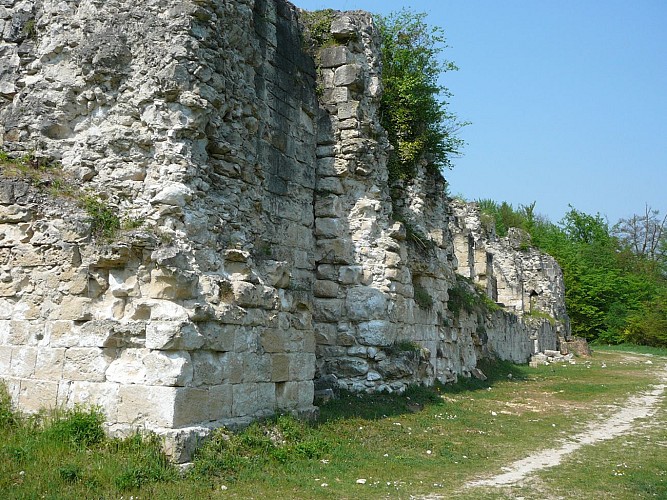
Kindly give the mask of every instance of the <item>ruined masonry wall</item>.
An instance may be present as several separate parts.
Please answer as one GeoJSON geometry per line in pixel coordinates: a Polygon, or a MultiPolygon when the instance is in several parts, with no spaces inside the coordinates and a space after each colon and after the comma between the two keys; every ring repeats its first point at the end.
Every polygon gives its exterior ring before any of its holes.
{"type": "Polygon", "coordinates": [[[478,204],[452,200],[451,205],[454,216],[450,224],[453,237],[455,252],[459,262],[458,273],[481,286],[489,297],[520,318],[531,332],[532,348],[534,352],[558,349],[559,338],[570,339],[569,320],[564,302],[565,291],[562,271],[554,258],[538,251],[530,245],[530,235],[518,229],[511,227],[506,237],[498,238],[491,222],[484,224],[478,204]]]}
{"type": "Polygon", "coordinates": [[[301,51],[301,36],[294,8],[287,2],[259,1],[207,2],[99,2],[83,1],[3,2],[0,7],[2,87],[0,106],[0,133],[4,150],[30,150],[60,160],[73,182],[101,196],[124,216],[145,218],[144,227],[110,244],[91,240],[86,214],[59,201],[27,194],[23,185],[3,180],[0,249],[2,272],[0,319],[0,373],[22,409],[82,403],[102,405],[112,431],[140,427],[173,434],[174,448],[183,449],[181,441],[215,425],[240,423],[276,411],[312,412],[315,347],[310,300],[314,270],[313,201],[317,103],[314,62],[301,51]],[[27,22],[34,26],[34,36],[23,33],[27,22]]]}
{"type": "Polygon", "coordinates": [[[164,434],[176,460],[186,460],[197,438],[218,425],[236,426],[279,410],[312,415],[315,390],[402,391],[409,383],[432,383],[469,375],[483,355],[526,362],[533,350],[532,330],[515,314],[501,311],[454,314],[448,307],[458,256],[450,227],[457,221],[441,181],[422,172],[404,188],[404,202],[392,204],[387,178],[388,141],[379,123],[380,69],[377,35],[369,14],[340,12],[330,29],[337,43],[313,57],[306,52],[297,8],[282,0],[240,0],[192,1],[0,0],[0,148],[18,156],[28,151],[61,163],[65,182],[101,198],[122,216],[144,220],[140,227],[108,241],[91,235],[91,220],[73,200],[19,180],[0,176],[0,375],[20,408],[30,412],[44,406],[101,405],[110,431],[122,433],[141,427],[164,434]],[[428,244],[424,249],[409,236],[416,229],[428,244]],[[432,304],[418,299],[426,292],[432,304]]]}

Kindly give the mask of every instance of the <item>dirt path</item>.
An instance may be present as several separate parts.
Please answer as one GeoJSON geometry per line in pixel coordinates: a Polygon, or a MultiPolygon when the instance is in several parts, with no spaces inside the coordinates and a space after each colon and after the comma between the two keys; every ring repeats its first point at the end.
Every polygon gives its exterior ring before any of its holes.
{"type": "Polygon", "coordinates": [[[475,487],[502,487],[518,483],[534,472],[558,465],[563,457],[577,450],[583,446],[614,438],[620,435],[628,433],[637,428],[632,423],[637,419],[649,417],[655,412],[664,395],[667,384],[667,364],[659,373],[662,383],[655,385],[652,390],[640,393],[631,397],[626,401],[621,409],[609,417],[592,423],[582,432],[567,439],[560,447],[541,451],[515,462],[508,467],[503,467],[504,473],[490,478],[471,481],[464,486],[468,488],[475,487]]]}

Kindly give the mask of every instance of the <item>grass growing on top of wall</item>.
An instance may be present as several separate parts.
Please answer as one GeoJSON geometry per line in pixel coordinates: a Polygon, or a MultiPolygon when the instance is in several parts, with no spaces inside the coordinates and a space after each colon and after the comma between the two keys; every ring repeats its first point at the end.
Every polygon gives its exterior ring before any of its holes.
{"type": "MultiPolygon", "coordinates": [[[[310,425],[284,416],[257,423],[238,435],[219,430],[200,451],[190,471],[180,474],[163,459],[155,438],[133,437],[122,441],[98,437],[96,412],[79,409],[59,416],[70,424],[53,426],[52,419],[19,417],[8,406],[6,394],[0,398],[0,419],[11,413],[19,423],[0,427],[0,498],[39,498],[57,493],[60,498],[261,498],[408,498],[412,495],[436,494],[451,498],[508,498],[502,493],[463,489],[465,481],[502,471],[501,467],[538,449],[557,445],[561,439],[581,431],[587,423],[611,411],[610,406],[657,381],[657,367],[667,359],[604,351],[574,365],[552,365],[532,369],[503,362],[481,364],[489,380],[463,379],[457,384],[428,388],[412,387],[403,395],[390,394],[364,395],[346,393],[321,407],[320,419],[310,425]]],[[[667,426],[667,407],[654,416],[655,425],[638,436],[614,440],[614,446],[598,445],[574,454],[566,463],[539,476],[563,495],[571,483],[579,498],[595,498],[601,483],[608,498],[654,498],[666,491],[667,456],[656,443],[665,442],[664,430],[667,426]]],[[[525,498],[544,498],[531,480],[523,489],[525,498]]]]}
{"type": "Polygon", "coordinates": [[[36,158],[34,154],[29,153],[19,157],[12,157],[0,148],[0,176],[10,179],[21,180],[28,183],[43,193],[54,198],[65,198],[76,201],[79,207],[87,213],[93,236],[109,241],[114,239],[121,230],[128,230],[135,229],[143,225],[143,219],[129,217],[121,219],[116,208],[95,194],[91,194],[78,187],[72,178],[64,171],[59,163],[36,158]]]}

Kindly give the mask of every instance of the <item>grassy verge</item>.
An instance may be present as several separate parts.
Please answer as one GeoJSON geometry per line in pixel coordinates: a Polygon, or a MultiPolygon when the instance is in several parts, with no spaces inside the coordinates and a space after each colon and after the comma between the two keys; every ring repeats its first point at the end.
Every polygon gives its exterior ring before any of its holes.
{"type": "MultiPolygon", "coordinates": [[[[646,365],[646,357],[599,350],[591,360],[578,360],[576,365],[551,365],[535,369],[503,363],[488,364],[482,368],[489,377],[485,382],[473,379],[442,387],[412,389],[403,396],[385,394],[372,396],[348,394],[321,407],[321,418],[312,426],[284,416],[254,426],[235,436],[220,430],[202,449],[189,472],[180,475],[163,460],[154,440],[136,437],[125,441],[103,439],[75,445],[66,439],[50,441],[49,424],[28,425],[29,419],[2,411],[23,423],[0,426],[0,498],[49,496],[54,491],[59,498],[117,498],[121,496],[147,498],[408,498],[412,495],[437,494],[447,498],[507,498],[504,491],[466,491],[461,488],[469,480],[500,471],[502,467],[537,450],[557,445],[560,439],[579,432],[587,422],[613,411],[609,406],[622,400],[656,382],[656,362],[646,365]]],[[[549,498],[545,491],[567,497],[572,490],[578,498],[595,498],[599,490],[611,498],[651,498],[652,493],[663,494],[666,440],[664,407],[658,425],[631,439],[610,441],[575,454],[573,461],[539,475],[539,486],[525,488],[524,498],[549,498]],[[609,480],[603,488],[604,480],[587,480],[593,475],[603,473],[609,480]],[[609,476],[618,469],[623,475],[609,476]]]]}

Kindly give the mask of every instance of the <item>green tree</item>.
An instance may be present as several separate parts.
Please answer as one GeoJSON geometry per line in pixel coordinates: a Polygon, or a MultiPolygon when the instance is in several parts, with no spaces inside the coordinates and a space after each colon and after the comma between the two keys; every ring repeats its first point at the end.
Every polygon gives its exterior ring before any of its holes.
{"type": "Polygon", "coordinates": [[[405,179],[413,176],[417,165],[422,164],[432,173],[439,173],[441,168],[451,168],[451,158],[459,154],[464,143],[456,134],[459,128],[465,124],[458,121],[456,115],[449,111],[447,100],[451,95],[448,89],[437,82],[442,73],[458,69],[452,62],[440,59],[441,53],[446,47],[445,38],[441,28],[428,26],[425,21],[426,14],[403,10],[385,17],[379,15],[376,19],[382,40],[382,81],[384,89],[381,104],[381,121],[388,134],[389,140],[394,148],[389,160],[390,180],[405,179]]]}

